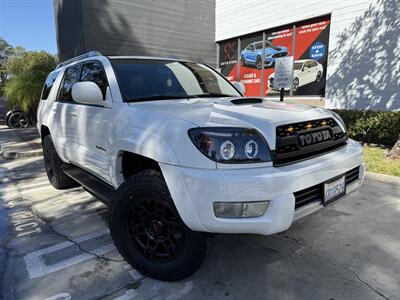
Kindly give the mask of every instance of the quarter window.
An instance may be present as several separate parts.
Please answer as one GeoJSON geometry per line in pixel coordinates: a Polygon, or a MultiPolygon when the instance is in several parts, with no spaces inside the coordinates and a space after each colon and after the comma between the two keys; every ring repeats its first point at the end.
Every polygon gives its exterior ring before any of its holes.
{"type": "Polygon", "coordinates": [[[97,61],[93,61],[85,63],[84,64],[82,70],[80,81],[91,81],[97,84],[100,88],[102,92],[103,96],[103,100],[105,100],[106,96],[106,91],[108,84],[107,78],[103,67],[101,63],[97,61]]]}
{"type": "Polygon", "coordinates": [[[58,98],[59,101],[64,101],[62,102],[68,101],[72,101],[71,90],[74,83],[78,82],[81,68],[81,65],[75,65],[66,69],[63,82],[62,85],[58,98]]]}
{"type": "Polygon", "coordinates": [[[41,96],[41,100],[46,100],[48,97],[55,80],[57,77],[59,73],[59,71],[57,71],[49,74],[47,78],[43,87],[41,96]]]}

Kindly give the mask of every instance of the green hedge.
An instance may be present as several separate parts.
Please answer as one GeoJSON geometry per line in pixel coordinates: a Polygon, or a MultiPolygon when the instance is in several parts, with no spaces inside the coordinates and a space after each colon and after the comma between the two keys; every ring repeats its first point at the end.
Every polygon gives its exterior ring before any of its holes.
{"type": "Polygon", "coordinates": [[[365,143],[371,143],[388,146],[392,147],[399,138],[400,132],[400,112],[380,111],[341,110],[335,109],[334,111],[341,116],[347,126],[349,137],[365,143]]]}

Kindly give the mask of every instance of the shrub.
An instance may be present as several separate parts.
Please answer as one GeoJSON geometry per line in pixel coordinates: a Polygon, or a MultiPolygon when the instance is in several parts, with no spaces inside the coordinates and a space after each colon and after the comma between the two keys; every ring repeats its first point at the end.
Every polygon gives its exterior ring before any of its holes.
{"type": "Polygon", "coordinates": [[[382,111],[377,111],[341,110],[337,109],[333,110],[340,115],[347,126],[349,137],[365,143],[372,143],[392,147],[399,138],[400,132],[400,112],[382,111]]]}

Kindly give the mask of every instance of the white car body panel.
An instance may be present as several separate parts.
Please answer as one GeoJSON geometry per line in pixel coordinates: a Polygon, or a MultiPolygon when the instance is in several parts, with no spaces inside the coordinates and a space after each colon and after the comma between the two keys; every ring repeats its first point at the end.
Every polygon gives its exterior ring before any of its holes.
{"type": "Polygon", "coordinates": [[[277,102],[265,99],[261,103],[238,105],[231,103],[232,98],[197,98],[186,100],[167,100],[127,103],[123,102],[121,93],[112,67],[108,58],[101,56],[82,60],[76,63],[88,60],[99,60],[103,64],[109,83],[109,90],[104,107],[54,101],[66,67],[62,67],[47,100],[40,101],[37,126],[40,132],[42,125],[48,127],[57,152],[62,160],[67,163],[72,163],[92,173],[105,182],[118,189],[124,179],[121,173],[121,152],[126,151],[141,155],[158,162],[180,216],[187,226],[194,230],[214,232],[271,234],[286,230],[294,220],[321,207],[315,204],[307,210],[295,211],[293,193],[335,177],[355,167],[360,165],[360,177],[352,186],[358,187],[361,183],[364,175],[362,147],[354,141],[349,140],[346,146],[329,153],[281,167],[274,167],[272,162],[247,164],[230,164],[216,163],[201,153],[188,137],[188,130],[197,127],[236,127],[255,128],[265,139],[272,151],[276,148],[275,128],[280,125],[316,119],[331,117],[344,129],[340,120],[328,110],[308,106],[277,102]],[[225,219],[215,217],[213,210],[213,202],[218,201],[230,202],[270,200],[267,211],[261,218],[225,219]]]}

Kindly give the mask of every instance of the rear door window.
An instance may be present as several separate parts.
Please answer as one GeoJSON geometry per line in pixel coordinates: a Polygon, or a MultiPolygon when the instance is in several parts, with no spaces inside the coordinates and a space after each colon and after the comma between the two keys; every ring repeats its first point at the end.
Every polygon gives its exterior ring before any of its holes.
{"type": "Polygon", "coordinates": [[[91,61],[89,62],[84,63],[82,70],[80,81],[89,81],[93,82],[97,84],[101,90],[103,95],[103,100],[105,100],[106,96],[106,92],[108,85],[108,83],[105,71],[100,61],[91,61]]]}
{"type": "Polygon", "coordinates": [[[63,102],[73,101],[71,95],[71,91],[73,84],[79,81],[79,78],[82,65],[80,63],[79,65],[75,65],[70,67],[66,69],[64,76],[63,82],[58,96],[58,101],[63,102]]]}
{"type": "Polygon", "coordinates": [[[45,100],[47,99],[49,95],[55,80],[57,77],[59,73],[59,71],[54,71],[56,72],[51,72],[48,76],[43,87],[41,95],[41,100],[45,100]]]}

